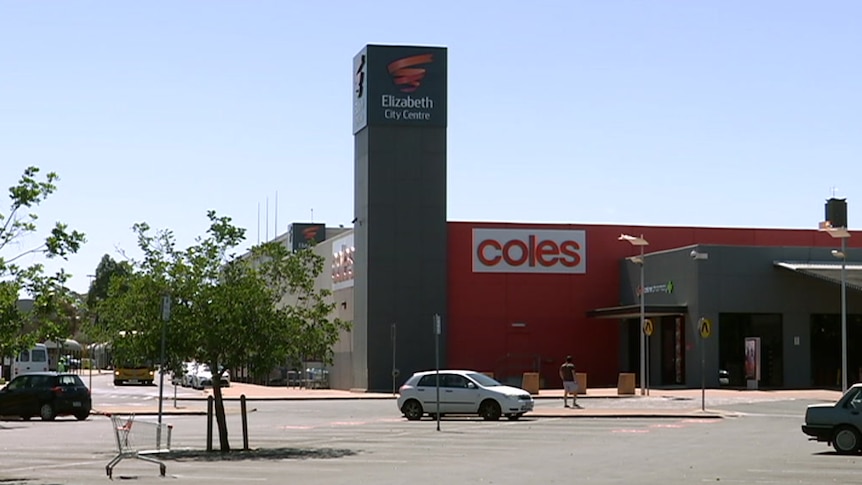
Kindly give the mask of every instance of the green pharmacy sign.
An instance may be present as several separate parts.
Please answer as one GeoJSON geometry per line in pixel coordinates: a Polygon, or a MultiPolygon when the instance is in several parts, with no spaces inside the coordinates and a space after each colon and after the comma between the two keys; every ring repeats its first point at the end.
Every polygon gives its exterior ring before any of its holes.
{"type": "Polygon", "coordinates": [[[668,281],[667,283],[655,285],[650,285],[645,287],[643,292],[644,294],[659,293],[673,293],[674,285],[672,281],[668,281]]]}

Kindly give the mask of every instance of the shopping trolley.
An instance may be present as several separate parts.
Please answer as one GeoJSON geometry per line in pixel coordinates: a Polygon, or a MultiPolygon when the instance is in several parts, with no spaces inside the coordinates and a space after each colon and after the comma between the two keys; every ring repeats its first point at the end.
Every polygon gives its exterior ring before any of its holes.
{"type": "Polygon", "coordinates": [[[160,468],[160,475],[165,477],[166,467],[164,463],[148,455],[163,452],[170,451],[170,445],[172,426],[168,424],[145,421],[135,421],[135,416],[132,414],[127,416],[109,415],[115,435],[118,451],[118,455],[109,462],[106,467],[106,473],[111,479],[113,469],[120,461],[126,458],[135,458],[157,464],[160,468]]]}

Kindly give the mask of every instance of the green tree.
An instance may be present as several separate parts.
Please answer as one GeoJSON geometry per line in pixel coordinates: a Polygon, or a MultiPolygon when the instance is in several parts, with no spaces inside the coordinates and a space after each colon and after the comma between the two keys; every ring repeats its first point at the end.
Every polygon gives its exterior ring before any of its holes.
{"type": "Polygon", "coordinates": [[[99,301],[103,300],[108,297],[108,292],[111,279],[115,277],[121,277],[130,274],[132,270],[131,265],[128,261],[117,261],[107,254],[105,254],[100,261],[95,270],[87,295],[86,303],[88,308],[95,309],[99,301]]]}
{"type": "Polygon", "coordinates": [[[63,222],[57,222],[43,241],[32,248],[21,250],[20,246],[29,234],[36,232],[38,216],[33,210],[56,190],[57,174],[52,172],[40,177],[38,167],[28,167],[17,183],[9,188],[10,207],[7,214],[0,213],[0,356],[10,355],[30,345],[46,334],[68,332],[72,316],[67,310],[70,305],[74,305],[74,294],[64,286],[69,276],[62,269],[54,274],[47,274],[42,263],[23,265],[19,263],[25,256],[39,255],[46,259],[59,258],[66,259],[70,254],[74,254],[86,240],[84,234],[70,229],[63,222]],[[16,302],[21,294],[29,294],[34,300],[33,312],[22,312],[16,302]]]}
{"type": "Polygon", "coordinates": [[[97,310],[99,303],[107,298],[112,279],[121,279],[131,274],[133,266],[127,261],[117,261],[105,253],[94,271],[85,300],[84,311],[82,316],[89,325],[84,325],[87,330],[86,338],[91,341],[98,336],[100,341],[105,341],[105,333],[99,329],[104,326],[100,324],[101,317],[97,310]],[[91,335],[94,331],[96,335],[91,335]]]}
{"type": "Polygon", "coordinates": [[[110,334],[133,328],[143,334],[138,349],[156,358],[159,339],[163,330],[160,311],[162,295],[170,295],[172,303],[170,319],[165,328],[167,347],[166,366],[178,370],[180,361],[192,359],[208,365],[212,371],[215,411],[221,451],[230,451],[221,385],[224,369],[244,368],[259,375],[265,374],[284,362],[302,357],[302,353],[312,351],[326,360],[331,359],[331,347],[341,330],[349,328],[347,323],[330,317],[335,304],[328,301],[329,291],[314,288],[314,281],[323,271],[324,259],[309,249],[291,253],[281,243],[271,242],[253,247],[248,254],[238,255],[234,252],[245,239],[245,231],[232,225],[230,219],[209,211],[210,228],[184,251],[177,248],[171,231],[152,232],[147,224],[134,225],[143,259],[132,263],[132,273],[111,280],[107,297],[98,306],[100,315],[106,315],[105,331],[110,334]]]}

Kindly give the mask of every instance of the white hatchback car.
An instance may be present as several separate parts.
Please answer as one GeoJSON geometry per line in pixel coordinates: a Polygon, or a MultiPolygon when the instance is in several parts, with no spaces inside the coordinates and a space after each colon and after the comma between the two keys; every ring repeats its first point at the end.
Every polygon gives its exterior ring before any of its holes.
{"type": "MultiPolygon", "coordinates": [[[[487,420],[498,420],[504,415],[510,420],[516,420],[534,408],[534,401],[529,392],[519,388],[507,386],[479,372],[467,370],[439,370],[439,412],[441,416],[445,414],[477,414],[487,420]]],[[[398,407],[408,420],[418,420],[426,414],[436,417],[437,411],[437,371],[425,371],[413,374],[400,389],[400,394],[397,401],[398,407]]]]}

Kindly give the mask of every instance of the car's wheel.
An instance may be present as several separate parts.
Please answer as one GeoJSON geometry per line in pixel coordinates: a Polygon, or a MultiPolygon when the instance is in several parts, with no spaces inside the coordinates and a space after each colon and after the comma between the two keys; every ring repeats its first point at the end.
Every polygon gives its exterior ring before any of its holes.
{"type": "Polygon", "coordinates": [[[122,381],[120,380],[114,380],[114,385],[116,386],[118,386],[122,385],[122,381]]]}
{"type": "Polygon", "coordinates": [[[513,421],[515,421],[519,419],[522,415],[520,414],[509,414],[506,416],[508,420],[513,421]]]}
{"type": "Polygon", "coordinates": [[[854,427],[844,425],[836,428],[832,438],[832,443],[834,450],[840,454],[849,454],[856,453],[860,448],[860,432],[854,427]]]}
{"type": "Polygon", "coordinates": [[[421,405],[418,401],[414,399],[410,399],[402,405],[402,412],[407,419],[412,421],[421,419],[423,414],[423,410],[421,405]]]}
{"type": "Polygon", "coordinates": [[[24,421],[29,421],[31,420],[31,416],[27,415],[22,415],[21,418],[24,421]]]}
{"type": "Polygon", "coordinates": [[[74,415],[75,418],[80,421],[86,420],[89,416],[90,415],[89,411],[85,412],[79,412],[74,415]]]}
{"type": "Polygon", "coordinates": [[[494,400],[489,399],[481,403],[479,410],[479,414],[484,420],[491,421],[496,421],[500,419],[501,415],[501,408],[499,404],[494,400]]]}
{"type": "Polygon", "coordinates": [[[44,421],[53,421],[56,416],[55,411],[53,405],[49,403],[46,403],[41,406],[40,411],[40,418],[44,421]]]}

